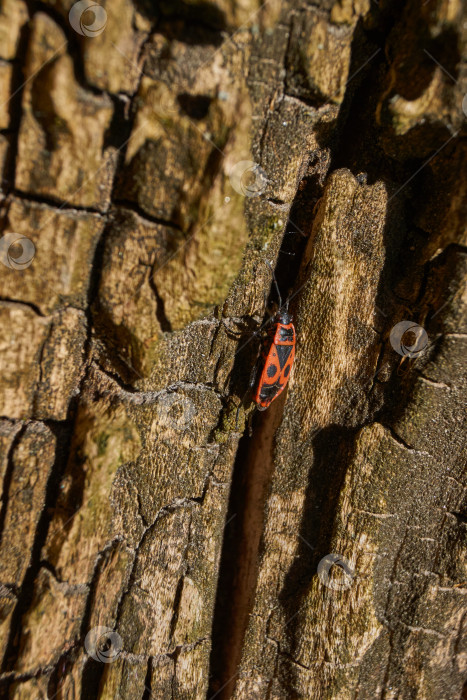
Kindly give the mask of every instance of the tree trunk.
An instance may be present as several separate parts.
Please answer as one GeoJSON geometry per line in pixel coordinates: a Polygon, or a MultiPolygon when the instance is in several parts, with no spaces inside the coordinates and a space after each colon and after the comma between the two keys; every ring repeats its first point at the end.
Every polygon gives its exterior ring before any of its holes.
{"type": "Polygon", "coordinates": [[[2,0],[0,18],[0,161],[2,172],[1,302],[0,543],[2,698],[63,699],[374,700],[459,700],[467,677],[466,444],[467,249],[466,214],[467,18],[461,0],[354,0],[238,2],[115,0],[96,5],[68,0],[2,0]],[[260,346],[258,327],[267,328],[279,298],[266,261],[273,265],[284,301],[288,297],[297,332],[296,361],[287,390],[263,413],[255,415],[247,388],[260,346]]]}

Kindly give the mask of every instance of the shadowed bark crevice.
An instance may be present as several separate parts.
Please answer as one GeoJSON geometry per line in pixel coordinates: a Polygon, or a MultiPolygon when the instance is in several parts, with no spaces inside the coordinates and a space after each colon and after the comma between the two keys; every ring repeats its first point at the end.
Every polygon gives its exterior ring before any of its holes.
{"type": "Polygon", "coordinates": [[[46,539],[49,525],[52,515],[52,508],[56,502],[59,493],[60,479],[65,469],[71,444],[73,425],[71,420],[64,424],[52,424],[48,426],[51,433],[55,436],[57,445],[55,457],[46,486],[44,507],[40,515],[36,528],[33,546],[30,557],[30,562],[18,595],[18,601],[11,619],[11,625],[3,663],[3,670],[8,671],[14,668],[18,652],[19,632],[21,628],[21,617],[28,608],[33,596],[34,584],[41,566],[42,549],[46,539]]]}

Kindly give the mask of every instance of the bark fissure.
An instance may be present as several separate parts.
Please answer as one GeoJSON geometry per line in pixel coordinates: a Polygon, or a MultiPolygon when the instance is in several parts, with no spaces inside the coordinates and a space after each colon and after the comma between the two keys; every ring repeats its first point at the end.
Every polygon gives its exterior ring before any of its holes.
{"type": "Polygon", "coordinates": [[[16,426],[17,430],[13,438],[6,457],[7,463],[3,478],[1,503],[0,512],[0,543],[1,543],[3,535],[4,524],[9,493],[14,466],[13,455],[14,452],[21,439],[21,437],[25,432],[27,424],[20,424],[16,426]]]}
{"type": "Polygon", "coordinates": [[[62,424],[50,426],[51,432],[55,434],[57,441],[57,450],[55,454],[55,458],[50,470],[46,485],[43,509],[40,514],[35,531],[28,569],[26,571],[17,599],[17,603],[13,612],[3,663],[2,671],[9,671],[14,667],[18,652],[19,631],[21,630],[21,619],[23,612],[27,610],[32,599],[34,583],[40,570],[42,549],[47,535],[49,523],[52,516],[52,508],[57,498],[60,477],[66,466],[71,439],[72,425],[62,424]]]}

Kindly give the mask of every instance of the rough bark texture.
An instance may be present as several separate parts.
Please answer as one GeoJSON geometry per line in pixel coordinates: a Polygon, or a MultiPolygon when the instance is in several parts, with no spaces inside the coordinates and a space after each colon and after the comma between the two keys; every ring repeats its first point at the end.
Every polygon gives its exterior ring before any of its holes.
{"type": "Polygon", "coordinates": [[[461,0],[372,0],[200,1],[101,0],[106,13],[88,11],[71,22],[72,0],[2,0],[0,18],[1,326],[0,517],[0,696],[9,698],[108,699],[363,700],[459,700],[467,677],[466,442],[467,258],[466,213],[467,17],[461,0]],[[250,334],[277,300],[266,259],[274,265],[282,295],[290,297],[297,330],[297,359],[287,392],[248,427],[249,401],[235,418],[258,350],[258,335],[250,334]],[[391,328],[404,319],[424,327],[429,341],[424,351],[404,359],[390,344],[391,328]],[[25,238],[34,244],[35,257],[25,264],[25,238]],[[242,160],[261,166],[243,174],[242,160]]]}

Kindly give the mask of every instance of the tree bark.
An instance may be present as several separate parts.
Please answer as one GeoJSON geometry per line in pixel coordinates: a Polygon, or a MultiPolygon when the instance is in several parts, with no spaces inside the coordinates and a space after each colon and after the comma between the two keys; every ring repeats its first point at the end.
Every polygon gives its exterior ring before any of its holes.
{"type": "Polygon", "coordinates": [[[456,700],[467,695],[466,437],[467,257],[466,215],[467,19],[461,0],[398,0],[225,2],[115,0],[90,7],[68,0],[2,0],[0,13],[1,323],[0,606],[1,697],[17,699],[208,699],[456,700]],[[287,389],[265,413],[255,414],[246,390],[264,329],[279,300],[266,261],[273,265],[283,299],[288,299],[297,331],[296,363],[287,389]],[[412,327],[404,335],[394,327],[404,320],[412,327]]]}

